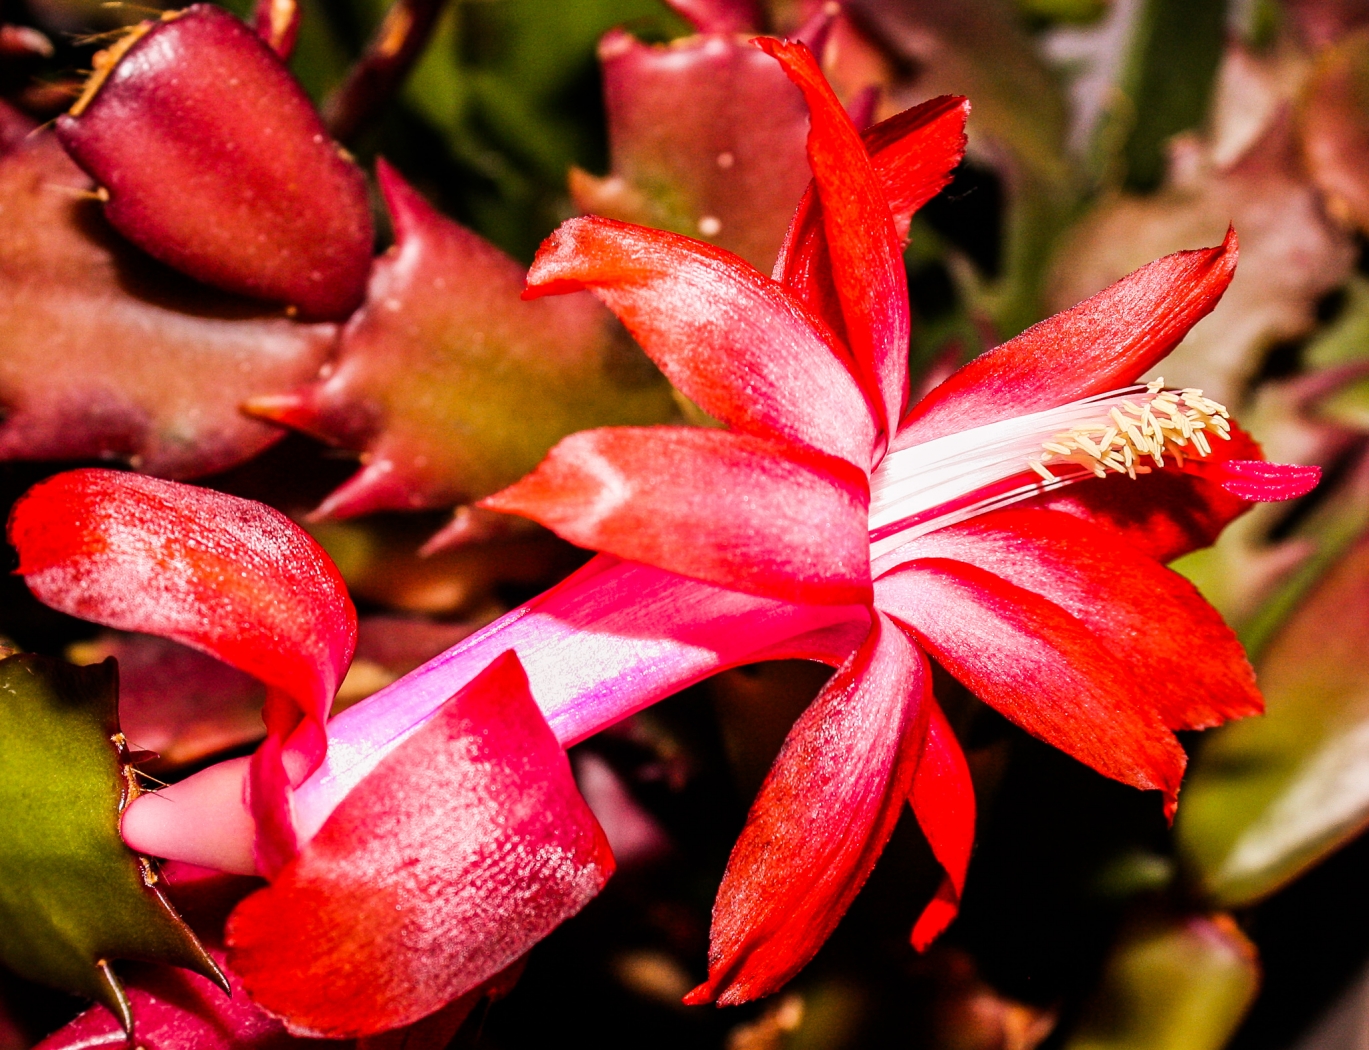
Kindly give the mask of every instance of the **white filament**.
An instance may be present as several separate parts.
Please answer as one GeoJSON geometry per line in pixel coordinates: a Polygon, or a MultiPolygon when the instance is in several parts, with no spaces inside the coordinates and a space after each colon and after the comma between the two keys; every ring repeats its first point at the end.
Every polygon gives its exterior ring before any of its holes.
{"type": "Polygon", "coordinates": [[[1039,460],[1043,445],[1057,436],[1106,418],[1111,408],[1127,400],[1145,404],[1157,391],[1139,384],[949,435],[888,454],[872,475],[869,527],[872,534],[906,520],[910,526],[872,540],[871,557],[876,558],[916,537],[1094,476],[1093,471],[1071,464],[1051,481],[1032,473],[1031,461],[1039,460]],[[966,497],[1023,474],[1022,484],[966,502],[966,497]],[[932,513],[945,505],[945,513],[932,513]]]}

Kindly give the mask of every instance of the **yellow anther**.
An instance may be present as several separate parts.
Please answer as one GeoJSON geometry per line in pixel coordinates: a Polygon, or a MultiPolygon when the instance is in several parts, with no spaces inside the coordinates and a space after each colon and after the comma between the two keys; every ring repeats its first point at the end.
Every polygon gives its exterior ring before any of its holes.
{"type": "Polygon", "coordinates": [[[1140,465],[1140,461],[1149,457],[1158,469],[1165,467],[1165,455],[1171,455],[1180,467],[1188,459],[1211,455],[1211,433],[1225,440],[1231,439],[1227,409],[1195,389],[1165,390],[1161,379],[1147,384],[1143,396],[1114,403],[1096,419],[1084,421],[1042,443],[1042,453],[1028,461],[1031,469],[1048,482],[1058,477],[1042,465],[1046,460],[1074,464],[1102,477],[1109,472],[1122,473],[1134,478],[1152,468],[1140,465]]]}

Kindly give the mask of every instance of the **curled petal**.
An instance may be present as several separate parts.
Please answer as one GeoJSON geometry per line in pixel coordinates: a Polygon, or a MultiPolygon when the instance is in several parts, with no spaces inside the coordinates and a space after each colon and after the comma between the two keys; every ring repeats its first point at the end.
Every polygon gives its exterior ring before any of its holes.
{"type": "Polygon", "coordinates": [[[833,283],[843,318],[846,339],[870,391],[878,393],[884,424],[891,433],[901,416],[908,393],[908,353],[910,326],[907,283],[901,252],[902,246],[885,193],[859,133],[824,77],[812,53],[804,43],[785,43],[763,36],[754,43],[777,60],[806,97],[812,122],[808,142],[808,154],[822,208],[822,217],[833,283]]]}
{"type": "Polygon", "coordinates": [[[793,726],[755,802],[732,854],[714,908],[709,957],[709,979],[685,997],[687,1003],[739,1004],[774,991],[800,970],[824,943],[867,878],[893,830],[912,783],[926,720],[931,676],[924,657],[900,628],[879,614],[868,637],[793,726]]]}
{"type": "Polygon", "coordinates": [[[113,470],[83,469],[62,473],[31,488],[16,505],[9,520],[9,539],[19,552],[18,572],[41,601],[72,615],[116,628],[158,635],[194,647],[254,676],[289,695],[310,718],[322,722],[350,662],[356,639],[356,614],[335,566],[311,537],[282,514],[260,503],[189,485],[113,470]]]}
{"type": "Polygon", "coordinates": [[[935,857],[945,872],[945,877],[935,896],[915,923],[911,936],[912,945],[919,951],[925,950],[945,929],[958,913],[974,839],[976,800],[966,759],[944,714],[928,693],[929,718],[909,799],[914,813],[935,857]]]}
{"type": "Polygon", "coordinates": [[[481,503],[481,507],[531,517],[574,543],[745,592],[792,602],[847,604],[869,599],[868,490],[867,475],[844,461],[778,445],[763,439],[712,428],[609,428],[581,432],[563,439],[530,476],[481,503]]]}
{"type": "Polygon", "coordinates": [[[296,1034],[338,1038],[364,1036],[418,1021],[496,976],[598,893],[614,869],[606,837],[575,788],[568,760],[529,693],[528,681],[516,656],[507,651],[467,685],[344,798],[316,836],[270,885],[239,904],[226,927],[231,963],[252,997],[296,1034]]]}
{"type": "Polygon", "coordinates": [[[1219,247],[1174,253],[1147,265],[1080,304],[1047,319],[965,365],[909,411],[892,446],[897,450],[959,431],[1116,389],[1134,381],[1170,352],[1200,319],[1213,309],[1234,276],[1238,252],[1236,233],[1232,229],[1219,247]]]}
{"type": "Polygon", "coordinates": [[[939,557],[971,564],[1054,603],[1084,623],[1145,687],[1166,725],[1175,730],[1211,727],[1230,719],[1261,713],[1263,705],[1253,671],[1236,636],[1190,582],[1154,561],[1114,542],[1104,529],[1060,512],[1009,509],[926,535],[903,548],[906,558],[939,557]]]}
{"type": "Polygon", "coordinates": [[[1095,638],[1085,625],[1055,604],[973,566],[940,558],[917,560],[876,580],[876,605],[910,627],[932,655],[979,698],[1035,736],[1105,775],[1138,788],[1162,790],[1168,816],[1173,814],[1186,755],[1160,717],[1141,682],[1095,638]]]}
{"type": "MultiPolygon", "coordinates": [[[[267,706],[267,730],[275,744],[253,764],[257,803],[284,812],[287,783],[298,784],[323,758],[327,743],[322,727],[356,645],[356,615],[344,583],[330,559],[310,537],[281,513],[255,502],[175,482],[108,470],[84,469],[58,475],[31,488],[14,507],[9,520],[9,538],[20,554],[19,572],[39,599],[63,612],[112,627],[166,637],[209,654],[264,681],[279,700],[267,706]],[[280,746],[302,718],[310,729],[296,735],[300,745],[288,769],[280,746]]],[[[273,848],[289,850],[289,840],[272,835],[273,848]]]]}
{"type": "Polygon", "coordinates": [[[729,252],[679,235],[591,216],[567,221],[544,243],[528,274],[528,297],[588,289],[608,305],[676,387],[710,414],[743,432],[806,445],[868,469],[874,444],[875,417],[844,350],[826,327],[781,287],[729,252]]]}

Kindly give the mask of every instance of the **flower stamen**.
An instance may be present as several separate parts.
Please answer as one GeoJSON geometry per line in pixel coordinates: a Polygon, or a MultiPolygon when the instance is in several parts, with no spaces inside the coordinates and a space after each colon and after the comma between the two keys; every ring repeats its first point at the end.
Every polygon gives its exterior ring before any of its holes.
{"type": "Polygon", "coordinates": [[[1124,388],[938,438],[889,454],[871,478],[870,531],[872,559],[877,559],[918,536],[1090,478],[1121,474],[1131,478],[1211,455],[1213,438],[1231,439],[1227,408],[1195,389],[1165,390],[1162,378],[1147,384],[1124,388]]]}
{"type": "Polygon", "coordinates": [[[1154,468],[1142,462],[1148,458],[1156,469],[1164,469],[1168,455],[1182,468],[1186,457],[1201,458],[1212,454],[1210,435],[1230,440],[1229,414],[1225,406],[1203,395],[1202,391],[1191,387],[1176,391],[1163,389],[1163,378],[1146,385],[1146,398],[1139,404],[1129,399],[1112,406],[1104,418],[1077,424],[1042,443],[1040,453],[1028,459],[1028,466],[1045,481],[1054,481],[1058,476],[1052,468],[1067,464],[1089,470],[1097,477],[1105,477],[1110,472],[1125,474],[1134,479],[1154,468]]]}

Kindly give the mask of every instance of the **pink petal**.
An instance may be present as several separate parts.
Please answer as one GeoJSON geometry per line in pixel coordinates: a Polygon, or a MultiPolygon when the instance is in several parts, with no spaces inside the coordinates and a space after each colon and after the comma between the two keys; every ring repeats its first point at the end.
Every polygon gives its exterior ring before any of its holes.
{"type": "Polygon", "coordinates": [[[926,725],[931,674],[924,658],[902,630],[881,614],[866,640],[795,724],[758,795],[732,854],[714,908],[707,981],[687,995],[686,1003],[739,1004],[775,991],[799,971],[824,943],[864,883],[893,830],[917,769],[918,747],[926,725]]]}
{"type": "Polygon", "coordinates": [[[1252,502],[1271,502],[1295,499],[1312,491],[1321,479],[1321,469],[1315,466],[1270,463],[1262,460],[1227,460],[1211,465],[1211,469],[1202,471],[1200,475],[1216,482],[1227,492],[1239,499],[1252,502]]]}
{"type": "MultiPolygon", "coordinates": [[[[356,645],[356,615],[341,577],[323,550],[285,516],[259,503],[179,483],[108,470],[88,469],[62,473],[31,488],[14,507],[9,520],[9,538],[20,554],[19,572],[39,599],[63,612],[115,628],[159,635],[203,651],[268,683],[267,728],[276,744],[254,764],[258,802],[277,811],[286,806],[285,782],[298,783],[322,761],[326,743],[322,727],[356,645]],[[302,717],[294,768],[286,770],[279,747],[302,717]]],[[[288,841],[279,841],[271,848],[288,849],[288,841]]]]}
{"type": "Polygon", "coordinates": [[[544,243],[528,274],[528,297],[588,289],[605,302],[675,385],[706,412],[743,432],[803,444],[867,468],[873,453],[875,421],[845,351],[826,328],[777,284],[731,253],[682,236],[591,216],[567,221],[544,243]]]}
{"type": "Polygon", "coordinates": [[[1234,274],[1239,249],[1234,229],[1220,246],[1171,254],[1140,269],[1079,305],[1049,318],[965,365],[907,413],[892,448],[900,449],[953,433],[1115,389],[1134,381],[1167,355],[1197,322],[1214,308],[1234,274]]]}
{"type": "Polygon", "coordinates": [[[869,597],[868,482],[865,474],[844,461],[781,446],[767,440],[712,428],[653,428],[610,428],[580,432],[562,440],[532,474],[479,506],[532,518],[574,543],[652,565],[693,578],[784,601],[851,605],[869,597]]]}
{"type": "Polygon", "coordinates": [[[926,839],[946,875],[934,898],[926,907],[913,928],[910,941],[918,951],[925,950],[944,931],[958,912],[974,840],[976,801],[967,761],[940,706],[928,695],[929,718],[911,791],[910,802],[926,839]]]}
{"type": "Polygon", "coordinates": [[[869,390],[878,391],[885,431],[891,434],[902,414],[908,393],[908,360],[910,329],[907,282],[901,254],[902,241],[895,229],[888,201],[860,135],[824,77],[807,45],[758,37],[756,45],[775,58],[805,95],[812,122],[807,151],[819,197],[833,281],[841,308],[846,338],[869,390]]]}
{"type": "Polygon", "coordinates": [[[1101,528],[1064,514],[1035,510],[1009,510],[988,515],[916,539],[903,550],[906,558],[946,558],[970,564],[1056,604],[1085,624],[1144,688],[1170,729],[1196,729],[1263,712],[1263,705],[1253,671],[1236,636],[1190,582],[1147,557],[1117,543],[1101,528]]]}
{"type": "Polygon", "coordinates": [[[226,927],[231,962],[255,1002],[282,1018],[291,1032],[333,1038],[368,1035],[417,1021],[498,974],[598,893],[615,866],[604,835],[575,787],[567,758],[533,700],[518,657],[507,651],[467,685],[351,792],[311,841],[270,886],[239,904],[226,927]]]}
{"type": "Polygon", "coordinates": [[[974,694],[1033,735],[1108,776],[1138,788],[1164,791],[1167,814],[1172,815],[1186,756],[1156,710],[1146,690],[1125,665],[1099,643],[1085,625],[1057,605],[971,565],[939,558],[917,560],[880,578],[875,584],[876,606],[910,627],[929,652],[974,694]]]}

